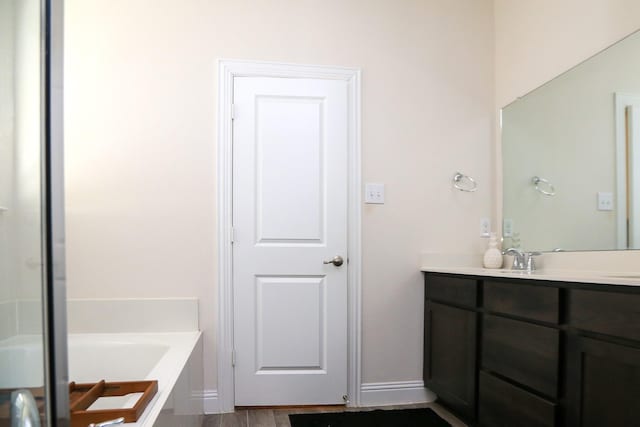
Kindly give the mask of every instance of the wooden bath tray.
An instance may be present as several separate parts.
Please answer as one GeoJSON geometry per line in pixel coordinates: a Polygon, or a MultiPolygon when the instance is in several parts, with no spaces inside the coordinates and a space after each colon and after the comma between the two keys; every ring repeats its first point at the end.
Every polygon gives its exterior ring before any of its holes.
{"type": "Polygon", "coordinates": [[[97,423],[122,417],[128,423],[137,421],[158,390],[157,381],[106,382],[103,380],[97,383],[77,384],[72,381],[69,385],[71,420],[71,427],[86,427],[91,423],[97,423]],[[143,393],[132,408],[105,409],[87,410],[98,398],[103,397],[124,396],[133,393],[143,393]]]}

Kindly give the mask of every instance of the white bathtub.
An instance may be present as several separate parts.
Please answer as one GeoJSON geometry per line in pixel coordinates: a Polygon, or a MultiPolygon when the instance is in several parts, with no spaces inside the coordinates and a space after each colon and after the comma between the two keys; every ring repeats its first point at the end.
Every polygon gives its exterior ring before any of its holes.
{"type": "MultiPolygon", "coordinates": [[[[162,333],[70,334],[68,338],[69,350],[69,380],[77,383],[94,382],[104,379],[108,381],[158,380],[158,392],[138,421],[126,425],[150,427],[195,427],[200,425],[203,412],[202,389],[202,338],[200,332],[162,333]]],[[[42,349],[37,336],[19,336],[0,342],[0,388],[35,387],[42,385],[42,355],[42,349]]]]}
{"type": "Polygon", "coordinates": [[[40,336],[32,335],[19,335],[0,341],[0,389],[33,388],[42,387],[44,384],[44,373],[42,339],[40,336]]]}
{"type": "Polygon", "coordinates": [[[203,412],[202,389],[202,340],[200,332],[177,332],[179,333],[93,334],[69,334],[69,379],[77,383],[98,381],[103,379],[107,381],[150,380],[158,380],[158,392],[138,422],[126,425],[150,427],[155,426],[188,427],[200,425],[203,412]]]}

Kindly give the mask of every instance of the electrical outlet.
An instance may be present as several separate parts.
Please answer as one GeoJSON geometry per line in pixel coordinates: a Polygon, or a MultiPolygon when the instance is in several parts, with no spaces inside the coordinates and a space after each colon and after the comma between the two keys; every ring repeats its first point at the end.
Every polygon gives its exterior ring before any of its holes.
{"type": "Polygon", "coordinates": [[[609,192],[597,192],[597,207],[599,211],[613,211],[613,193],[609,192]]]}
{"type": "Polygon", "coordinates": [[[384,204],[384,194],[385,190],[384,188],[384,184],[367,183],[365,186],[365,203],[370,204],[384,204]]]}
{"type": "Polygon", "coordinates": [[[512,237],[513,235],[513,220],[509,218],[505,218],[504,220],[503,218],[503,237],[512,237]]]}
{"type": "Polygon", "coordinates": [[[489,218],[481,218],[480,223],[480,236],[483,237],[490,237],[491,227],[489,218]]]}

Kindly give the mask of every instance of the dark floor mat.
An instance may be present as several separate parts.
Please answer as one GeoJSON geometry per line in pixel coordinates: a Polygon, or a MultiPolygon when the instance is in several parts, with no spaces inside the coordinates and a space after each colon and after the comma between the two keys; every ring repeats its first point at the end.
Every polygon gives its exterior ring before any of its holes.
{"type": "Polygon", "coordinates": [[[357,412],[341,412],[293,414],[289,415],[291,424],[291,427],[400,427],[450,427],[450,424],[437,415],[432,409],[426,408],[421,408],[417,409],[380,410],[357,412]]]}

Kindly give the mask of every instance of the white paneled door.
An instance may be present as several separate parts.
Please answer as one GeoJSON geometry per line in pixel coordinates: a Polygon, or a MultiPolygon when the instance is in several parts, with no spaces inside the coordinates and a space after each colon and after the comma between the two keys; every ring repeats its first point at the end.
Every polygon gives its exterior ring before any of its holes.
{"type": "Polygon", "coordinates": [[[348,90],[346,81],[335,80],[262,77],[236,77],[234,81],[233,164],[233,247],[235,404],[241,406],[343,403],[343,396],[347,394],[347,296],[348,90]]]}

